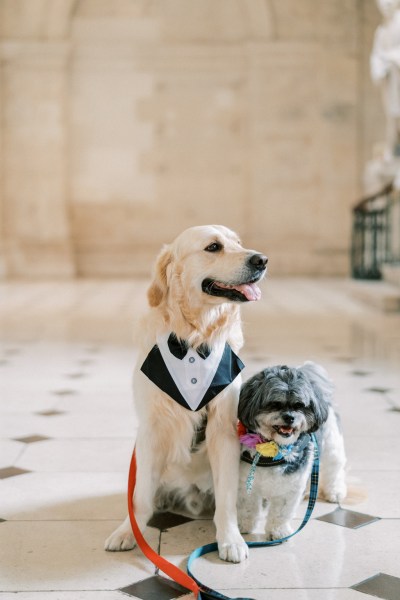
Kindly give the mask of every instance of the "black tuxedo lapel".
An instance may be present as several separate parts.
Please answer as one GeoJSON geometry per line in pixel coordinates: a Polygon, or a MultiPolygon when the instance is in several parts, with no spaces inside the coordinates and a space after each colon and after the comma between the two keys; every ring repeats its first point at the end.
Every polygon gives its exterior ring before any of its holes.
{"type": "Polygon", "coordinates": [[[177,387],[167,368],[157,345],[155,345],[148,354],[140,370],[156,385],[164,392],[185,408],[190,409],[188,405],[177,387]]]}
{"type": "MultiPolygon", "coordinates": [[[[179,390],[174,381],[166,365],[157,344],[151,350],[147,356],[141,367],[141,371],[157,386],[179,404],[188,410],[192,410],[179,390]]],[[[228,344],[226,344],[221,359],[212,381],[201,401],[195,410],[199,410],[214,398],[234,380],[244,367],[244,365],[237,355],[232,350],[228,344]]]]}
{"type": "Polygon", "coordinates": [[[213,379],[200,404],[197,410],[202,408],[222,391],[235,379],[244,368],[244,364],[232,350],[226,342],[223,355],[213,379]]]}

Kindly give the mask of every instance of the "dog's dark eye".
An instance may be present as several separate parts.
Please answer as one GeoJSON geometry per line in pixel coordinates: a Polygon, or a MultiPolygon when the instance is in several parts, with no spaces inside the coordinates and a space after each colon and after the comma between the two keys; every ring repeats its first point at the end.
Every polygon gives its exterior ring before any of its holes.
{"type": "Polygon", "coordinates": [[[293,409],[297,411],[301,411],[303,408],[303,404],[300,402],[298,402],[293,405],[293,409]]]}
{"type": "Polygon", "coordinates": [[[204,250],[208,252],[217,252],[221,250],[223,245],[218,242],[213,242],[213,243],[206,247],[204,250]]]}

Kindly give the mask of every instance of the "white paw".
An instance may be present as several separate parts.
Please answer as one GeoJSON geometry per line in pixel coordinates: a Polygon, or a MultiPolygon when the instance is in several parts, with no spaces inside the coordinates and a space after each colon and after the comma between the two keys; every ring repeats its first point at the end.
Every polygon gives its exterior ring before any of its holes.
{"type": "Polygon", "coordinates": [[[288,524],[283,524],[279,526],[275,526],[266,530],[266,538],[269,540],[278,540],[284,538],[285,538],[293,533],[293,528],[288,524]]]}
{"type": "Polygon", "coordinates": [[[345,484],[344,484],[331,489],[327,488],[323,489],[323,497],[327,502],[334,503],[339,503],[343,501],[346,497],[347,493],[347,488],[345,484]]]}
{"type": "Polygon", "coordinates": [[[243,539],[241,543],[232,543],[234,544],[220,543],[218,545],[219,555],[220,559],[226,561],[235,563],[239,563],[248,558],[249,552],[249,548],[243,539]]]}
{"type": "Polygon", "coordinates": [[[130,532],[119,528],[113,532],[107,539],[104,546],[105,550],[113,552],[131,550],[136,546],[136,542],[132,532],[130,532]]]}

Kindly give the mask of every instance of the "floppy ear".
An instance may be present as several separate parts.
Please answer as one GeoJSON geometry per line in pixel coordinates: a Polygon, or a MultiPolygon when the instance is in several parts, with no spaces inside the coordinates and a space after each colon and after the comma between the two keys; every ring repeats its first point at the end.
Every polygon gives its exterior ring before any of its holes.
{"type": "Polygon", "coordinates": [[[167,294],[168,287],[167,278],[167,268],[172,260],[172,254],[169,246],[165,246],[160,253],[155,264],[155,269],[154,278],[148,290],[147,295],[149,303],[151,307],[156,307],[161,304],[167,294]]]}
{"type": "Polygon", "coordinates": [[[330,405],[324,398],[319,387],[313,385],[314,396],[314,400],[311,401],[312,403],[314,419],[314,425],[307,431],[310,433],[317,431],[327,420],[329,415],[329,409],[330,405]]]}
{"type": "Polygon", "coordinates": [[[255,431],[257,427],[257,416],[259,415],[263,402],[263,398],[265,391],[265,378],[264,371],[261,371],[242,384],[241,388],[238,407],[238,419],[250,430],[255,431]]]}
{"type": "Polygon", "coordinates": [[[305,374],[311,384],[314,395],[313,406],[315,425],[309,431],[310,433],[316,430],[324,424],[328,417],[331,404],[334,388],[333,384],[324,368],[310,361],[308,361],[298,369],[304,374],[305,374]]]}

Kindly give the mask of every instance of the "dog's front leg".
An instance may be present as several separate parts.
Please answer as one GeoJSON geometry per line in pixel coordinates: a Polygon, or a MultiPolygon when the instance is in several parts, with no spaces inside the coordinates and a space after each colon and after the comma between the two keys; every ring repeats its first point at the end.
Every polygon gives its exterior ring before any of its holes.
{"type": "MultiPolygon", "coordinates": [[[[153,512],[153,504],[155,492],[161,476],[162,464],[155,460],[154,450],[148,442],[139,435],[136,444],[136,462],[137,466],[136,481],[134,496],[134,505],[135,517],[141,532],[143,532],[153,512]]],[[[129,550],[135,547],[136,543],[132,530],[129,515],[123,522],[109,537],[104,544],[107,551],[122,551],[129,550]]]]}
{"type": "Polygon", "coordinates": [[[303,488],[301,487],[297,490],[295,490],[285,495],[273,497],[269,500],[268,513],[265,529],[266,539],[269,540],[277,540],[289,536],[293,531],[291,520],[294,518],[296,510],[303,496],[303,488]]]}
{"type": "Polygon", "coordinates": [[[220,559],[236,563],[243,561],[248,557],[248,547],[240,533],[237,520],[237,496],[239,472],[240,445],[232,422],[222,424],[219,418],[215,417],[214,419],[210,418],[207,428],[207,446],[214,484],[215,508],[214,522],[216,527],[216,535],[220,559]]]}

